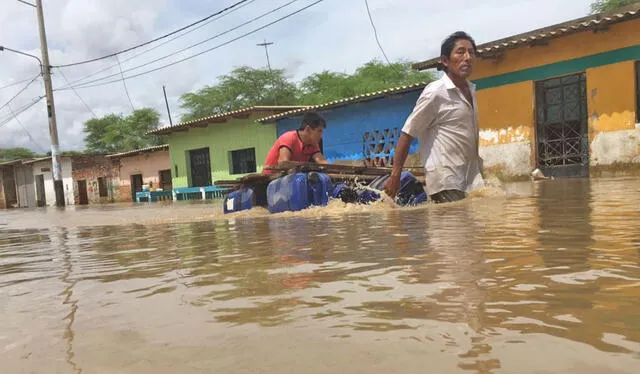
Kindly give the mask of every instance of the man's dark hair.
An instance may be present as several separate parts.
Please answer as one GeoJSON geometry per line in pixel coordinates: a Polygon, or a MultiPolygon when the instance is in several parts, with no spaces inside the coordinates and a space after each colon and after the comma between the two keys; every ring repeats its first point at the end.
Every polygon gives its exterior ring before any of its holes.
{"type": "MultiPolygon", "coordinates": [[[[441,46],[441,50],[440,57],[445,56],[450,59],[455,43],[459,40],[468,40],[472,45],[475,53],[477,49],[474,39],[470,35],[465,32],[461,31],[457,31],[446,38],[443,42],[441,46]]],[[[437,63],[437,70],[446,72],[448,68],[441,63],[437,63]]]]}
{"type": "Polygon", "coordinates": [[[326,121],[321,115],[316,112],[309,112],[304,115],[301,123],[300,130],[304,130],[307,125],[312,129],[316,129],[321,127],[326,129],[326,121]]]}

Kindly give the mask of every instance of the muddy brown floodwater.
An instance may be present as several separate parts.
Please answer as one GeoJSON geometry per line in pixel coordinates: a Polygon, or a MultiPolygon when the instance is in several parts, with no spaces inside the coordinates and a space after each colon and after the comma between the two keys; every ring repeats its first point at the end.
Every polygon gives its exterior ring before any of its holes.
{"type": "Polygon", "coordinates": [[[341,203],[297,213],[270,215],[262,209],[228,216],[220,214],[220,202],[124,205],[62,209],[0,211],[0,365],[2,373],[535,373],[639,373],[640,361],[640,178],[562,180],[515,184],[456,203],[401,209],[383,205],[345,208],[341,203]]]}

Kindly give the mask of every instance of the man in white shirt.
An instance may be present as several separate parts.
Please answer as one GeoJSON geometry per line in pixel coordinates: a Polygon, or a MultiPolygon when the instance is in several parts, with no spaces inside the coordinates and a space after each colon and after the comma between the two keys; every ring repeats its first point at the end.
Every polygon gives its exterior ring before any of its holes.
{"type": "Polygon", "coordinates": [[[441,46],[441,55],[438,70],[444,70],[445,74],[442,78],[429,84],[422,92],[412,112],[405,122],[396,148],[392,172],[384,187],[386,193],[394,198],[400,186],[400,176],[413,138],[418,138],[420,145],[419,153],[425,169],[426,191],[432,201],[437,203],[457,201],[465,198],[470,191],[484,184],[481,173],[482,161],[479,156],[479,135],[477,126],[475,90],[475,85],[467,79],[471,74],[476,51],[475,41],[465,32],[456,32],[448,37],[441,46]]]}

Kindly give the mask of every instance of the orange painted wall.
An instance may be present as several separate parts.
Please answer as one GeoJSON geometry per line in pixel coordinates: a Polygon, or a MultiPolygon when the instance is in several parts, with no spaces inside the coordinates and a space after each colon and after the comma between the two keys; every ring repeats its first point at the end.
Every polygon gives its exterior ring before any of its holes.
{"type": "Polygon", "coordinates": [[[589,112],[589,134],[607,131],[630,130],[635,128],[636,111],[635,80],[635,61],[626,61],[619,63],[607,65],[587,70],[587,105],[589,112]]]}
{"type": "Polygon", "coordinates": [[[515,84],[480,90],[477,93],[479,127],[481,131],[481,145],[500,144],[534,140],[532,136],[534,123],[533,107],[534,103],[534,88],[532,80],[515,84]]]}

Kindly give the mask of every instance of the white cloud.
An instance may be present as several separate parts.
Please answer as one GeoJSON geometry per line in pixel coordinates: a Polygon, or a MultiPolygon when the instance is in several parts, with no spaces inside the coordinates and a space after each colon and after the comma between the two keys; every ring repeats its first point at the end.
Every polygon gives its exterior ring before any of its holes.
{"type": "MultiPolygon", "coordinates": [[[[156,108],[168,123],[162,88],[165,84],[174,122],[180,117],[179,96],[215,82],[217,77],[240,65],[266,66],[264,49],[255,45],[265,39],[275,42],[269,49],[272,66],[287,68],[296,80],[320,70],[351,72],[363,63],[382,56],[375,41],[363,1],[327,0],[297,15],[229,45],[172,67],[126,81],[135,107],[150,106],[156,108]]],[[[392,60],[407,59],[415,61],[431,58],[437,54],[441,40],[450,33],[460,29],[469,32],[478,44],[586,15],[590,0],[548,0],[530,1],[488,0],[482,2],[463,0],[456,3],[409,0],[368,0],[383,47],[392,60]]],[[[57,65],[108,54],[148,40],[184,25],[231,4],[237,0],[108,0],[49,0],[44,3],[51,64],[57,65]]],[[[226,30],[286,2],[257,0],[232,14],[215,21],[185,36],[145,54],[125,61],[145,48],[121,55],[122,69],[130,69],[226,30]]],[[[35,10],[16,1],[3,1],[0,7],[0,44],[40,56],[35,10]]],[[[93,115],[72,91],[56,91],[55,98],[61,149],[83,149],[82,123],[93,115]]],[[[120,81],[109,85],[77,90],[87,104],[99,116],[112,112],[127,114],[132,110],[120,81]]],[[[37,74],[37,64],[28,58],[6,52],[0,54],[0,87],[37,74]]],[[[271,16],[193,49],[125,74],[135,74],[201,51],[221,43],[312,2],[312,0],[301,0],[271,16]]],[[[44,100],[19,117],[37,143],[48,148],[49,138],[44,100]]],[[[40,151],[15,120],[0,128],[0,147],[23,146],[40,151]]],[[[115,64],[115,58],[64,69],[65,76],[72,81],[115,64]]],[[[11,105],[17,109],[43,93],[42,83],[36,82],[11,105]]],[[[0,90],[0,106],[16,93],[23,85],[0,90]]],[[[117,65],[87,80],[119,73],[117,65]]],[[[54,70],[54,87],[67,85],[58,72],[54,70]]],[[[0,112],[0,121],[11,114],[5,109],[0,112]]]]}

